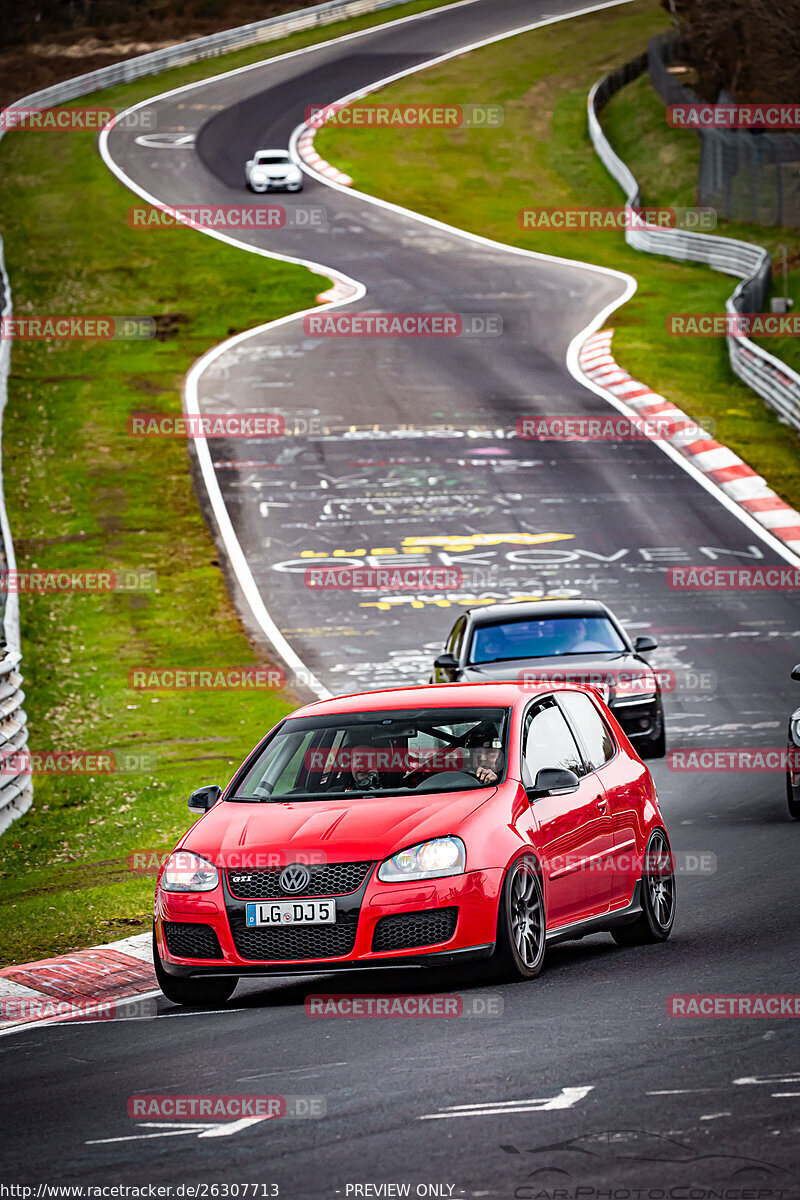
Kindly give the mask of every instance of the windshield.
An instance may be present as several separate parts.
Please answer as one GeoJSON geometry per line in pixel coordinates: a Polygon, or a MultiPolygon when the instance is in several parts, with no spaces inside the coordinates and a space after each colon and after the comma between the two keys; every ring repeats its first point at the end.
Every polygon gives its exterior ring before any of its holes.
{"type": "Polygon", "coordinates": [[[258,154],[255,161],[259,165],[267,165],[284,164],[291,160],[288,153],[278,153],[262,154],[258,154]]]}
{"type": "Polygon", "coordinates": [[[608,617],[575,615],[510,621],[497,624],[479,626],[474,631],[471,644],[469,662],[475,664],[519,659],[606,652],[624,652],[627,648],[619,633],[608,617]]]}
{"type": "Polygon", "coordinates": [[[462,707],[344,714],[331,717],[287,719],[238,782],[231,800],[267,801],[318,800],[344,796],[353,797],[476,789],[497,784],[505,774],[508,719],[507,708],[462,707]]]}

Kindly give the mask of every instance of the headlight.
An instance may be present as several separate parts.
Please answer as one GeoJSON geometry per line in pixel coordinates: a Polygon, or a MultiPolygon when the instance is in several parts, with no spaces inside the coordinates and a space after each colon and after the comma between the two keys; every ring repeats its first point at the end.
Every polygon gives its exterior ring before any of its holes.
{"type": "Polygon", "coordinates": [[[395,882],[409,880],[417,880],[449,876],[464,873],[466,864],[466,854],[464,844],[459,838],[448,836],[427,841],[402,851],[382,863],[377,874],[378,879],[384,882],[395,882]]]}
{"type": "Polygon", "coordinates": [[[796,746],[800,746],[800,717],[793,717],[790,722],[790,731],[791,737],[796,746]]]}
{"type": "Polygon", "coordinates": [[[195,854],[187,851],[175,851],[167,860],[160,882],[161,888],[167,891],[180,892],[204,892],[213,890],[218,884],[219,880],[218,870],[214,864],[195,854]]]}
{"type": "Polygon", "coordinates": [[[658,692],[656,676],[650,672],[632,674],[621,672],[615,682],[616,698],[629,700],[639,698],[646,700],[653,699],[658,692]]]}
{"type": "Polygon", "coordinates": [[[266,172],[262,171],[252,171],[252,177],[254,181],[259,183],[267,181],[267,176],[266,172]]]}

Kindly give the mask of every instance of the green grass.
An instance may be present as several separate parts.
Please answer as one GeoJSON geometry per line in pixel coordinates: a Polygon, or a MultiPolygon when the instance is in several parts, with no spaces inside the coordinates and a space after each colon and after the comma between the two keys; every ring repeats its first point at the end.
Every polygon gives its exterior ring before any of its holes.
{"type": "MultiPolygon", "coordinates": [[[[666,317],[674,311],[721,312],[736,281],[699,265],[677,263],[628,249],[620,232],[522,230],[517,215],[526,208],[621,205],[622,193],[595,154],[587,132],[586,99],[591,85],[602,75],[642,52],[649,38],[666,27],[668,18],[653,0],[637,0],[632,4],[556,24],[482,49],[391,85],[362,103],[458,103],[475,97],[475,80],[480,78],[480,100],[504,105],[504,125],[492,130],[351,128],[329,125],[317,134],[318,151],[354,178],[355,186],[451,224],[515,246],[621,269],[637,276],[640,290],[613,318],[615,356],[622,365],[697,418],[714,421],[718,438],[737,452],[794,506],[800,507],[800,465],[796,434],[781,423],[764,402],[731,373],[724,339],[676,339],[666,334],[666,317]]],[[[694,205],[698,144],[692,135],[667,128],[662,105],[645,78],[618,93],[603,114],[608,136],[642,183],[645,203],[694,205]]],[[[785,242],[796,257],[800,242],[796,231],[727,225],[715,231],[773,246],[785,242]]],[[[773,354],[785,351],[778,338],[765,340],[773,354]]],[[[791,289],[799,290],[796,272],[791,289]]]]}
{"type": "MultiPolygon", "coordinates": [[[[146,930],[151,922],[153,880],[128,871],[127,856],[137,848],[168,848],[191,822],[187,794],[206,782],[225,782],[244,754],[294,703],[292,696],[270,693],[133,692],[126,675],[134,666],[223,668],[265,661],[243,634],[192,487],[188,449],[182,440],[134,439],[125,432],[129,413],[145,411],[179,413],[181,381],[193,360],[228,335],[310,305],[331,282],[302,268],[239,251],[187,229],[135,232],[125,222],[133,198],[102,165],[92,134],[12,132],[0,143],[2,231],[17,315],[51,313],[159,316],[162,333],[155,341],[15,343],[3,440],[6,497],[20,568],[145,568],[157,573],[156,592],[20,597],[25,686],[32,749],[114,749],[154,753],[158,764],[152,774],[36,778],[34,808],[0,838],[0,963],[21,962],[146,930]]],[[[155,92],[377,23],[373,15],[95,94],[90,103],[124,107],[155,92]]],[[[432,0],[385,11],[383,21],[438,5],[432,0]]]]}

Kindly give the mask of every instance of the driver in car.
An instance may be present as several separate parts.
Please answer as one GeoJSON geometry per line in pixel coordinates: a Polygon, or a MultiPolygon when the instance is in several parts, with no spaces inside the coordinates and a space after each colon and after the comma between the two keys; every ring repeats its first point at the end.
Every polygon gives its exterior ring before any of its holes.
{"type": "Polygon", "coordinates": [[[502,773],[503,765],[502,743],[494,726],[485,722],[470,733],[465,746],[470,749],[472,764],[467,773],[475,776],[481,783],[488,784],[497,783],[502,773]]]}
{"type": "Polygon", "coordinates": [[[381,787],[381,777],[379,771],[375,768],[374,751],[368,747],[358,747],[353,750],[351,758],[350,771],[352,779],[351,788],[358,790],[371,790],[381,787]]]}

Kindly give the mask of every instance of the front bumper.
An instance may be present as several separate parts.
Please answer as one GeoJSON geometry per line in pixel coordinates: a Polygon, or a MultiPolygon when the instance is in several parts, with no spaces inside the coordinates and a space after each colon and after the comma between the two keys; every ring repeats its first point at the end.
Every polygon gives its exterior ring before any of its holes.
{"type": "MultiPolygon", "coordinates": [[[[289,975],[354,969],[434,966],[488,957],[494,950],[499,899],[503,878],[503,869],[470,872],[463,875],[406,884],[385,884],[376,880],[374,867],[357,892],[335,896],[338,924],[356,929],[352,949],[343,954],[297,958],[254,958],[242,952],[245,903],[231,894],[224,876],[215,892],[198,894],[166,893],[159,888],[156,894],[155,925],[158,950],[165,973],[178,977],[194,977],[210,975],[289,975]],[[372,949],[377,925],[383,918],[405,914],[427,914],[444,909],[457,909],[453,935],[430,945],[378,951],[372,949]],[[169,953],[163,922],[211,927],[218,940],[222,957],[197,959],[169,953]]],[[[296,929],[314,929],[320,927],[300,926],[296,929]]]]}
{"type": "Polygon", "coordinates": [[[637,699],[628,702],[613,701],[609,706],[611,712],[622,728],[628,738],[634,743],[642,740],[649,741],[657,739],[663,729],[663,710],[660,698],[656,697],[637,699]]]}

